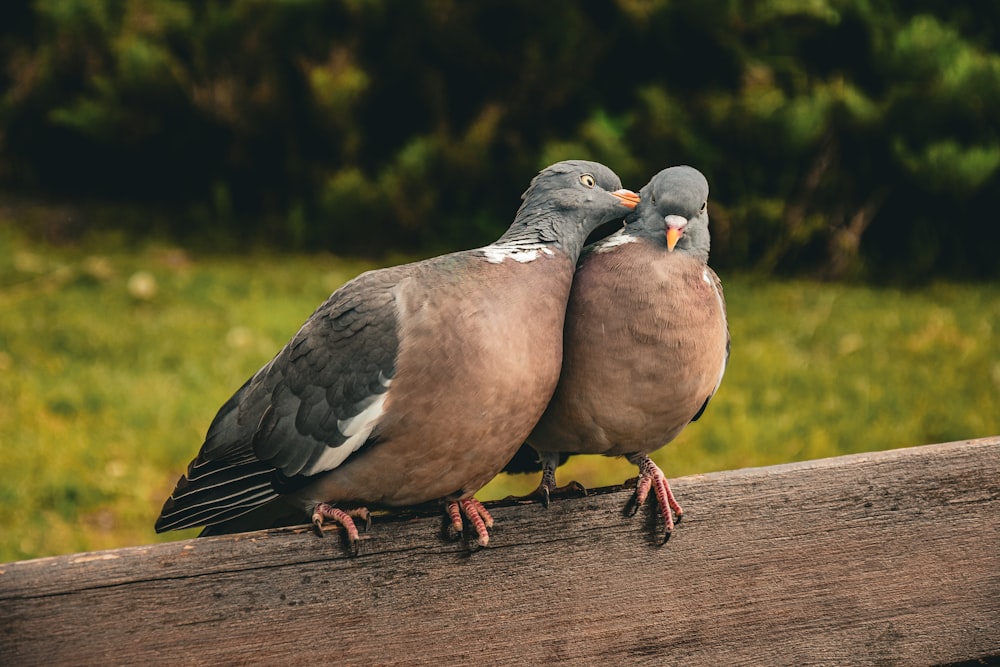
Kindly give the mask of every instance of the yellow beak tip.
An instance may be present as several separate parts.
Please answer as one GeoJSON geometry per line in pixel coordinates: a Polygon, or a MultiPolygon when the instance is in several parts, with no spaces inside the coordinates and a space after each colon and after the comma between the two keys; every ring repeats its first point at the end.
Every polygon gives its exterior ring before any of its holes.
{"type": "Polygon", "coordinates": [[[673,228],[668,228],[666,235],[666,239],[668,251],[672,252],[681,236],[681,231],[677,229],[673,228]]]}

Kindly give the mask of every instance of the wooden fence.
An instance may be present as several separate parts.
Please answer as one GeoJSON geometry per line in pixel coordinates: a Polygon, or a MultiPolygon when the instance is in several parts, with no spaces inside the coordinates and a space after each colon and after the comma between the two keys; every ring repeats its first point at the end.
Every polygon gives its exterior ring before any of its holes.
{"type": "Polygon", "coordinates": [[[347,557],[339,539],[319,539],[304,529],[285,529],[0,564],[0,665],[400,665],[404,664],[731,665],[980,665],[1000,662],[1000,437],[679,478],[672,485],[687,512],[668,545],[659,546],[649,508],[630,519],[621,515],[630,491],[610,488],[579,499],[555,501],[547,511],[538,505],[497,504],[491,547],[474,552],[439,537],[443,521],[435,515],[377,519],[357,558],[347,557]]]}

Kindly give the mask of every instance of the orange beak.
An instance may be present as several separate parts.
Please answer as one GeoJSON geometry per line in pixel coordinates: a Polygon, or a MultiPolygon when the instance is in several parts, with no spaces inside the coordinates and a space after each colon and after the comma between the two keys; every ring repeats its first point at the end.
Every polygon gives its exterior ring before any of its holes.
{"type": "Polygon", "coordinates": [[[630,209],[634,209],[638,204],[640,199],[639,195],[632,191],[627,189],[620,189],[609,193],[618,198],[624,205],[630,209]]]}
{"type": "Polygon", "coordinates": [[[673,251],[678,241],[682,235],[684,229],[678,228],[668,227],[666,234],[667,245],[668,251],[673,251]]]}

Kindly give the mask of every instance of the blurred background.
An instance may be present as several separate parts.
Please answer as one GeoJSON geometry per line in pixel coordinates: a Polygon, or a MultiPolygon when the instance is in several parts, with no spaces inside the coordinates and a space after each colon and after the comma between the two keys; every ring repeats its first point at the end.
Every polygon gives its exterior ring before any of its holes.
{"type": "MultiPolygon", "coordinates": [[[[1000,3],[835,0],[684,3],[656,0],[594,2],[315,0],[38,0],[0,5],[0,469],[0,561],[188,537],[190,532],[155,537],[151,524],[221,403],[284,343],[331,290],[366,269],[490,242],[506,228],[532,175],[547,164],[570,157],[602,161],[635,190],[663,167],[687,163],[703,170],[711,184],[712,263],[725,283],[734,343],[731,369],[705,417],[654,458],[671,476],[1000,433],[1000,3]]],[[[559,473],[592,486],[619,482],[636,472],[627,463],[583,457],[559,473]]],[[[537,478],[498,478],[480,497],[528,492],[537,478]]]]}

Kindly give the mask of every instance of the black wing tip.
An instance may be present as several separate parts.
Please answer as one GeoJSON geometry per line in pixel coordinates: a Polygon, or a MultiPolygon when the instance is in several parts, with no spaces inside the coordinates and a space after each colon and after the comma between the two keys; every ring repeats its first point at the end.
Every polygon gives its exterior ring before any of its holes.
{"type": "Polygon", "coordinates": [[[199,458],[192,462],[187,473],[179,479],[173,492],[166,500],[154,525],[155,532],[160,533],[222,523],[249,512],[279,496],[272,483],[274,472],[268,465],[255,461],[238,464],[210,461],[199,458]]]}
{"type": "MultiPolygon", "coordinates": [[[[540,454],[528,444],[524,443],[511,460],[507,463],[502,472],[510,474],[525,474],[543,471],[543,465],[540,454]]],[[[571,454],[560,452],[559,457],[558,466],[562,466],[569,458],[571,454]]]]}
{"type": "Polygon", "coordinates": [[[690,422],[692,423],[698,420],[704,413],[711,399],[710,395],[702,404],[696,413],[691,419],[690,422]]]}
{"type": "Polygon", "coordinates": [[[512,458],[504,467],[502,472],[510,474],[523,474],[541,471],[542,467],[538,453],[525,442],[518,450],[512,458]]]}

